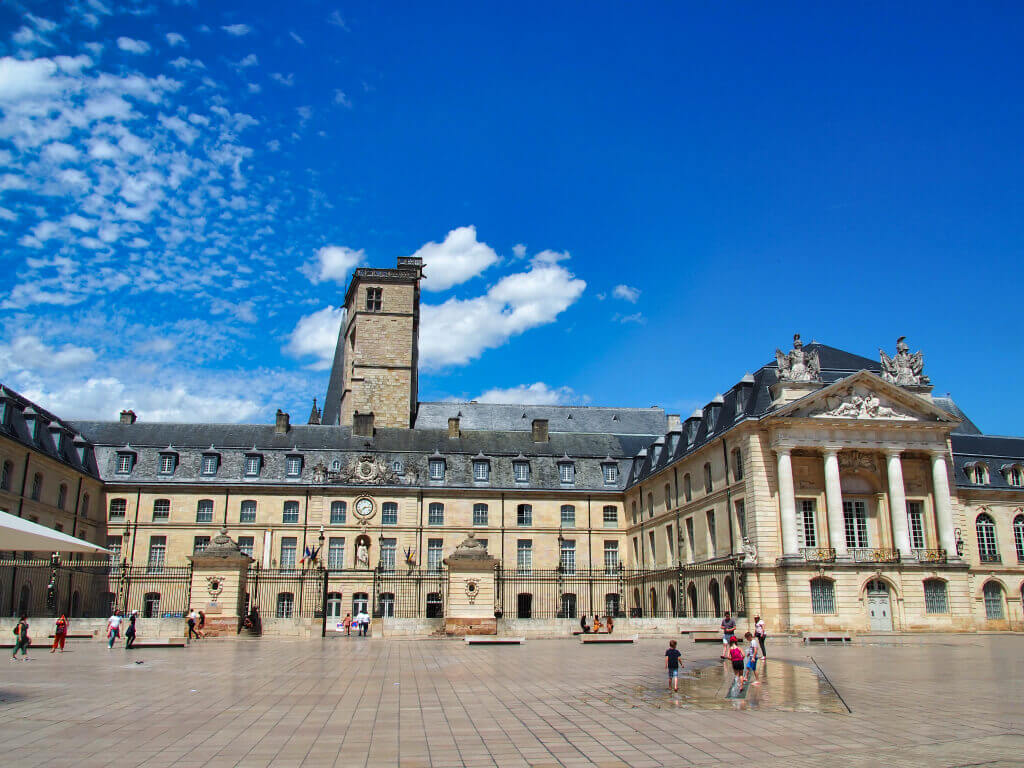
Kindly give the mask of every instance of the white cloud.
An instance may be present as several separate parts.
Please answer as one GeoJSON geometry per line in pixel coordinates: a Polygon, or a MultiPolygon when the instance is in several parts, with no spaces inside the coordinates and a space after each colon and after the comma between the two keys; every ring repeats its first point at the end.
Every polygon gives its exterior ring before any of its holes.
{"type": "Polygon", "coordinates": [[[638,301],[641,291],[637,288],[622,284],[613,287],[613,296],[634,304],[638,301]]]}
{"type": "Polygon", "coordinates": [[[352,103],[348,96],[341,89],[336,89],[334,93],[334,103],[348,108],[352,108],[352,103]]]}
{"type": "Polygon", "coordinates": [[[295,109],[300,119],[300,124],[304,125],[306,123],[310,120],[313,114],[313,110],[311,106],[300,106],[295,109]]]}
{"type": "Polygon", "coordinates": [[[177,33],[167,33],[165,37],[169,45],[173,47],[180,45],[188,45],[185,37],[177,33]]]}
{"type": "Polygon", "coordinates": [[[8,344],[0,344],[0,375],[7,376],[22,370],[35,369],[50,372],[72,370],[80,366],[92,363],[96,357],[95,353],[90,349],[69,344],[58,347],[49,347],[36,335],[18,335],[8,344]]]}
{"type": "Polygon", "coordinates": [[[512,249],[515,258],[520,259],[525,257],[527,252],[527,247],[523,244],[515,244],[512,249]]]}
{"type": "Polygon", "coordinates": [[[289,36],[297,43],[304,46],[305,42],[303,38],[293,31],[289,30],[289,36]]]}
{"type": "Polygon", "coordinates": [[[640,312],[628,315],[622,315],[617,313],[612,316],[612,321],[624,324],[635,324],[642,325],[646,323],[646,320],[640,312]]]}
{"type": "Polygon", "coordinates": [[[439,368],[450,365],[462,365],[478,357],[487,349],[500,347],[512,337],[536,327],[551,323],[581,296],[587,283],[575,278],[565,267],[555,264],[533,261],[528,271],[509,275],[501,279],[482,296],[470,299],[450,299],[439,306],[423,305],[421,311],[420,361],[424,368],[439,368]]]}
{"type": "Polygon", "coordinates": [[[150,49],[149,44],[143,41],[122,36],[117,39],[117,44],[119,49],[126,52],[136,54],[146,54],[150,49]]]}
{"type": "Polygon", "coordinates": [[[477,402],[501,404],[562,405],[580,401],[573,389],[567,386],[553,388],[542,382],[508,388],[495,388],[488,390],[476,398],[477,402]]]}
{"type": "Polygon", "coordinates": [[[333,281],[343,285],[346,281],[350,272],[356,267],[365,262],[366,254],[362,249],[356,250],[343,246],[331,246],[321,247],[316,253],[313,259],[302,266],[300,270],[312,283],[317,284],[328,281],[333,281]]]}
{"type": "Polygon", "coordinates": [[[222,29],[230,35],[238,37],[240,36],[244,36],[250,33],[251,27],[245,24],[238,23],[240,24],[235,24],[223,26],[222,29]]]}
{"type": "Polygon", "coordinates": [[[252,67],[258,65],[258,57],[254,54],[251,53],[238,62],[238,66],[241,68],[245,68],[252,67]]]}
{"type": "Polygon", "coordinates": [[[275,72],[270,74],[270,78],[287,87],[294,87],[294,74],[290,72],[287,76],[280,73],[275,72]]]}
{"type": "Polygon", "coordinates": [[[328,21],[331,25],[336,26],[346,31],[350,30],[344,19],[338,10],[334,10],[328,17],[328,21]]]}
{"type": "Polygon", "coordinates": [[[474,225],[454,229],[449,232],[442,243],[430,242],[422,246],[412,255],[423,259],[425,277],[422,284],[424,291],[443,291],[455,285],[461,284],[478,275],[500,260],[491,247],[477,240],[477,234],[474,225]]]}
{"type": "Polygon", "coordinates": [[[343,308],[333,308],[329,306],[302,317],[295,326],[283,351],[296,358],[313,357],[318,358],[307,367],[314,370],[325,370],[331,367],[340,329],[345,313],[343,308]]]}

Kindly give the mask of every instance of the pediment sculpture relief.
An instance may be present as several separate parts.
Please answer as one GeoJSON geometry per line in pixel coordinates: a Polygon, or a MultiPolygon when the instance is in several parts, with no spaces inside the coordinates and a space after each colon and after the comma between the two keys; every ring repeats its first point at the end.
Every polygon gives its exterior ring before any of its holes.
{"type": "Polygon", "coordinates": [[[855,450],[841,452],[838,457],[840,470],[854,470],[863,469],[872,472],[876,472],[878,468],[874,456],[870,453],[855,450]]]}
{"type": "Polygon", "coordinates": [[[826,418],[872,419],[895,420],[914,420],[915,416],[885,404],[874,392],[850,388],[843,394],[830,397],[826,399],[826,410],[811,415],[815,417],[826,418]]]}
{"type": "Polygon", "coordinates": [[[400,479],[397,473],[382,458],[367,454],[353,458],[337,472],[335,482],[358,485],[395,485],[400,483],[400,479]]]}
{"type": "Polygon", "coordinates": [[[885,350],[879,349],[883,380],[902,386],[913,385],[930,385],[930,378],[923,374],[923,352],[910,353],[909,347],[905,342],[905,336],[900,336],[897,341],[897,351],[895,357],[889,357],[885,350]]]}
{"type": "Polygon", "coordinates": [[[784,354],[780,349],[776,349],[777,373],[778,381],[805,382],[820,381],[820,367],[818,355],[816,351],[805,352],[799,333],[794,335],[793,349],[784,354]]]}

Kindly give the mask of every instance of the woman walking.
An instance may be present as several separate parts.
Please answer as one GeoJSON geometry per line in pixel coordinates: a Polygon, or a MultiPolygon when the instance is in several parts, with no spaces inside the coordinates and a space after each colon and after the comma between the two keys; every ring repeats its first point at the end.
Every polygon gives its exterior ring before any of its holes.
{"type": "Polygon", "coordinates": [[[62,614],[56,621],[54,631],[54,641],[51,649],[51,653],[55,652],[59,649],[62,654],[64,651],[68,628],[68,621],[65,615],[62,614]]]}
{"type": "Polygon", "coordinates": [[[126,650],[132,649],[136,638],[136,623],[138,612],[133,610],[129,618],[129,624],[126,630],[125,635],[126,640],[125,647],[126,650]]]}
{"type": "Polygon", "coordinates": [[[11,658],[12,661],[17,661],[16,656],[20,648],[23,657],[27,657],[27,649],[32,641],[29,635],[29,624],[27,620],[27,616],[22,615],[14,630],[16,638],[14,647],[11,658]]]}
{"type": "Polygon", "coordinates": [[[765,623],[758,614],[755,617],[755,626],[754,635],[758,642],[762,659],[766,659],[766,649],[765,645],[766,637],[766,632],[765,623]]]}

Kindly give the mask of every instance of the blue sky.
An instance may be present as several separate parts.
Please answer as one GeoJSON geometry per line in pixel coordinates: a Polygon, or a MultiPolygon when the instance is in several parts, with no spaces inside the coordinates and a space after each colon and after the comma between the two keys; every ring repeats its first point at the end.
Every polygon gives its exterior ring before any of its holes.
{"type": "Polygon", "coordinates": [[[986,432],[1022,434],[1020,307],[1023,13],[1018,5],[814,5],[518,4],[500,10],[487,4],[198,3],[79,1],[5,4],[0,9],[0,380],[65,416],[107,418],[130,406],[145,420],[266,421],[279,406],[303,420],[313,396],[323,397],[346,278],[356,265],[393,266],[395,257],[419,253],[428,259],[420,399],[475,398],[663,407],[686,415],[788,346],[794,333],[871,357],[902,335],[925,353],[926,371],[986,432]]]}

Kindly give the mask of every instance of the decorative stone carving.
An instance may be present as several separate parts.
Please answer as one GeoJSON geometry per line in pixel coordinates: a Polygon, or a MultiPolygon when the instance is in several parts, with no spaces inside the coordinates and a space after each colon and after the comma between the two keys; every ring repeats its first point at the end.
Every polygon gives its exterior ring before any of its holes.
{"type": "Polygon", "coordinates": [[[487,552],[486,545],[482,541],[475,538],[475,533],[471,531],[465,539],[456,547],[455,552],[451,555],[449,559],[453,558],[461,560],[470,559],[491,559],[487,552]]]}
{"type": "Polygon", "coordinates": [[[312,476],[313,482],[318,484],[326,482],[327,477],[327,468],[321,460],[312,470],[312,476]]]}
{"type": "Polygon", "coordinates": [[[224,586],[224,578],[220,576],[208,576],[206,578],[207,590],[210,595],[215,598],[219,596],[223,590],[224,586]]]}
{"type": "Polygon", "coordinates": [[[844,395],[830,397],[827,401],[827,410],[814,414],[815,417],[865,419],[913,420],[914,416],[883,404],[879,397],[871,391],[849,388],[844,395]]]}
{"type": "Polygon", "coordinates": [[[890,358],[884,350],[879,349],[883,380],[902,386],[915,385],[930,385],[930,378],[923,374],[923,352],[910,353],[909,347],[905,342],[905,336],[900,336],[897,341],[897,351],[895,357],[890,358]]]}
{"type": "Polygon", "coordinates": [[[356,554],[356,562],[358,567],[369,568],[369,555],[368,548],[365,543],[361,542],[357,545],[356,554]]]}
{"type": "Polygon", "coordinates": [[[477,596],[479,595],[479,588],[480,580],[477,578],[468,578],[465,583],[465,590],[469,604],[475,604],[477,596]]]}
{"type": "Polygon", "coordinates": [[[799,334],[794,334],[793,349],[787,353],[783,353],[780,349],[776,348],[777,374],[779,381],[805,382],[821,381],[818,355],[816,351],[807,352],[803,351],[803,345],[799,334]]]}
{"type": "Polygon", "coordinates": [[[756,564],[758,555],[756,546],[745,536],[743,538],[742,547],[746,563],[752,564],[756,564]]]}
{"type": "Polygon", "coordinates": [[[367,454],[353,459],[337,473],[337,482],[358,485],[395,485],[400,483],[399,476],[382,458],[367,454]]]}
{"type": "Polygon", "coordinates": [[[841,470],[853,470],[864,469],[873,472],[877,472],[877,465],[873,455],[865,452],[853,450],[839,453],[839,466],[841,470]]]}

